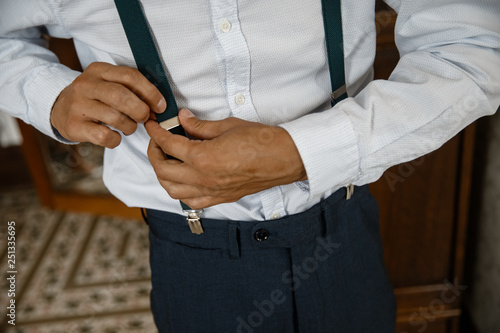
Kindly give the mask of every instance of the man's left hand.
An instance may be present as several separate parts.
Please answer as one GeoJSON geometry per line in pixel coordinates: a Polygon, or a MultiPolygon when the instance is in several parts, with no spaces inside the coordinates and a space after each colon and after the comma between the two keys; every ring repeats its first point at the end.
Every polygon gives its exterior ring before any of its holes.
{"type": "Polygon", "coordinates": [[[291,137],[283,128],[265,125],[232,117],[218,121],[205,121],[197,118],[188,110],[184,109],[179,112],[179,119],[183,128],[195,139],[190,139],[179,135],[175,135],[162,128],[155,120],[151,119],[145,125],[151,140],[148,149],[148,156],[160,183],[172,198],[181,200],[193,209],[200,209],[222,203],[233,202],[245,196],[276,186],[307,179],[305,169],[298,151],[291,137]],[[165,154],[176,157],[178,160],[166,158],[165,154]]]}

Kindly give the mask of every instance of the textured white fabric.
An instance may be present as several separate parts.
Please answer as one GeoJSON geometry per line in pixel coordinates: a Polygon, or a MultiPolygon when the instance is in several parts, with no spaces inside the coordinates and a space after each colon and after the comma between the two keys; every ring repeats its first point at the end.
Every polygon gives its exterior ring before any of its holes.
{"type": "Polygon", "coordinates": [[[3,147],[16,146],[22,144],[22,137],[17,123],[15,119],[5,113],[0,111],[0,146],[3,147]]]}
{"type": "MultiPolygon", "coordinates": [[[[342,1],[347,86],[350,97],[333,108],[329,106],[330,87],[320,0],[228,1],[144,0],[143,4],[148,21],[153,31],[179,106],[189,108],[202,119],[221,119],[230,116],[281,126],[289,132],[297,146],[306,168],[308,181],[274,188],[244,198],[238,202],[206,208],[205,217],[250,220],[261,220],[303,211],[342,186],[352,183],[360,185],[375,181],[390,166],[413,159],[436,149],[475,119],[495,112],[500,102],[500,4],[497,0],[394,0],[388,1],[399,13],[396,29],[396,42],[402,58],[389,80],[371,81],[375,46],[374,0],[342,1]]],[[[95,60],[134,67],[134,61],[112,0],[24,0],[2,0],[0,7],[0,109],[33,124],[46,134],[54,137],[49,120],[51,106],[61,90],[79,74],[58,64],[55,56],[45,49],[38,26],[44,26],[52,36],[74,38],[78,54],[84,67],[95,60]]],[[[106,151],[104,179],[111,192],[130,206],[139,206],[181,213],[180,206],[160,186],[146,156],[149,138],[141,125],[136,133],[123,139],[119,148],[106,151]]],[[[251,153],[241,149],[235,148],[236,153],[251,153]]]]}

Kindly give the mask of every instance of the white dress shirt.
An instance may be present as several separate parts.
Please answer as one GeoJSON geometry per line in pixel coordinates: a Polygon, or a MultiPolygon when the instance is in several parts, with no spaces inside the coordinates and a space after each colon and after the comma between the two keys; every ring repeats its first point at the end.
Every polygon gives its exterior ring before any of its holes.
{"type": "MultiPolygon", "coordinates": [[[[436,149],[477,118],[494,113],[500,104],[500,0],[395,0],[387,1],[398,13],[395,35],[401,59],[389,80],[372,80],[372,67],[376,49],[374,0],[342,0],[346,78],[349,97],[331,109],[329,102],[330,86],[320,0],[229,1],[223,0],[194,1],[190,0],[142,0],[144,11],[154,35],[179,107],[189,108],[199,118],[213,120],[234,116],[247,120],[281,126],[289,132],[299,151],[306,169],[308,181],[276,187],[243,198],[237,202],[211,207],[205,210],[204,217],[246,220],[271,219],[305,210],[338,189],[349,184],[361,185],[376,181],[389,166],[414,159],[436,149]]],[[[59,64],[57,58],[47,50],[39,28],[43,26],[51,36],[73,39],[83,67],[97,61],[136,67],[113,0],[2,0],[0,7],[0,109],[32,124],[45,134],[54,137],[49,118],[52,105],[60,92],[80,74],[59,64]]],[[[128,205],[181,213],[179,202],[170,198],[159,184],[146,155],[149,138],[142,124],[132,136],[123,137],[119,147],[105,152],[104,181],[112,193],[128,205]]],[[[243,147],[235,147],[235,154],[251,154],[243,147]]]]}

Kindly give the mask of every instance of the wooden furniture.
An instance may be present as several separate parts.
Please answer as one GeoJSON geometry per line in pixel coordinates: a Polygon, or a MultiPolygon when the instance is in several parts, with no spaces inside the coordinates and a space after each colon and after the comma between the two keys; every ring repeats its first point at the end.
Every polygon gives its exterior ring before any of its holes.
{"type": "MultiPolygon", "coordinates": [[[[461,311],[461,291],[458,287],[451,288],[449,284],[461,285],[463,277],[464,246],[468,212],[474,132],[474,126],[468,128],[450,141],[437,151],[415,161],[391,168],[380,180],[369,187],[380,203],[381,231],[384,243],[386,264],[398,299],[397,333],[407,332],[446,333],[458,333],[458,322],[461,311]]],[[[22,129],[25,140],[24,147],[27,160],[36,183],[43,203],[47,206],[62,209],[81,210],[98,213],[138,216],[138,210],[129,210],[112,197],[97,197],[53,191],[48,182],[48,173],[40,164],[44,156],[37,147],[37,141],[33,130],[24,125],[22,129]]],[[[394,44],[393,32],[396,15],[385,6],[377,4],[378,47],[375,66],[377,78],[387,78],[398,60],[399,56],[394,44]]],[[[68,41],[53,41],[52,47],[60,54],[62,61],[75,67],[74,51],[68,41]]]]}

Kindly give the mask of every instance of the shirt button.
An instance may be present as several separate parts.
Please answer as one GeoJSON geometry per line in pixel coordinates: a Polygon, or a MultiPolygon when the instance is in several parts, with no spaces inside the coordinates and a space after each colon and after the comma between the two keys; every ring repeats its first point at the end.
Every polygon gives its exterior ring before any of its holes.
{"type": "Polygon", "coordinates": [[[235,99],[235,103],[238,105],[243,105],[245,102],[245,96],[241,94],[237,94],[239,95],[236,95],[235,99]]]}
{"type": "Polygon", "coordinates": [[[260,229],[256,231],[254,236],[257,241],[261,242],[268,239],[270,234],[268,230],[264,229],[260,229]]]}
{"type": "Polygon", "coordinates": [[[275,220],[281,218],[281,215],[278,213],[273,213],[270,217],[271,220],[275,220]]]}
{"type": "Polygon", "coordinates": [[[231,29],[231,23],[229,21],[225,20],[221,23],[220,28],[220,30],[225,33],[229,32],[231,29]]]}

